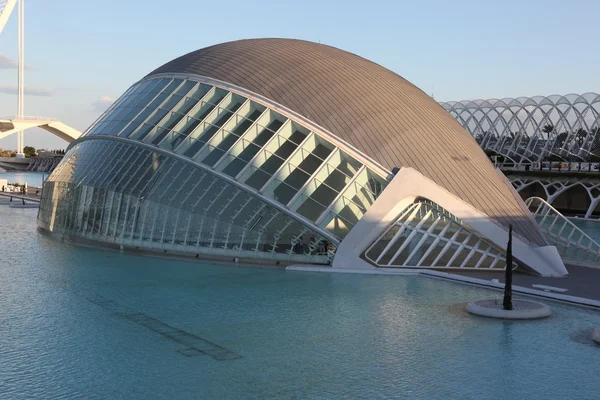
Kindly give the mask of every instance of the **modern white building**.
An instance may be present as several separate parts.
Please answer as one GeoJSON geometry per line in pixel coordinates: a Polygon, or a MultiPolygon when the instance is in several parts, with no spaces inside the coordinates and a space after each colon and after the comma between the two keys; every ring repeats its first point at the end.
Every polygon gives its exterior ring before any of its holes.
{"type": "Polygon", "coordinates": [[[528,163],[549,160],[582,161],[600,161],[600,94],[588,92],[581,95],[576,94],[495,99],[455,101],[441,103],[444,108],[464,127],[489,154],[501,156],[507,161],[528,163]]]}
{"type": "Polygon", "coordinates": [[[131,86],[87,131],[70,145],[67,154],[45,184],[38,219],[39,227],[69,239],[154,252],[286,264],[298,263],[328,265],[342,269],[355,268],[504,269],[508,226],[514,226],[514,255],[519,268],[548,277],[567,274],[556,248],[549,246],[520,197],[501,173],[497,172],[475,140],[439,104],[402,77],[366,59],[326,45],[290,39],[252,39],[219,44],[184,55],[161,66],[131,86]]]}

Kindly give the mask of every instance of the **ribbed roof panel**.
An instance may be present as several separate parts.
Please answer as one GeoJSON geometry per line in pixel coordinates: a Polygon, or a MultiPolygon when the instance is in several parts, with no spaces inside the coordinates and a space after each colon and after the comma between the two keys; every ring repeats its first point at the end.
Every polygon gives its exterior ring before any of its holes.
{"type": "Polygon", "coordinates": [[[332,47],[311,42],[288,39],[249,39],[215,45],[192,52],[169,62],[149,74],[172,73],[196,74],[219,80],[250,90],[298,113],[322,127],[378,162],[385,168],[408,166],[417,170],[457,196],[504,225],[513,224],[516,231],[536,244],[543,245],[545,241],[522,207],[522,202],[497,174],[493,166],[471,135],[431,97],[397,74],[379,65],[351,53],[332,47]]]}

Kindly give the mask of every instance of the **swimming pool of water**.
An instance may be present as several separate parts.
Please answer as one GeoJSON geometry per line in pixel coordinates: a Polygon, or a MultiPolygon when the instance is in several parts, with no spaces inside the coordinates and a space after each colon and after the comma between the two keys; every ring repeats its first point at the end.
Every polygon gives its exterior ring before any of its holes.
{"type": "Polygon", "coordinates": [[[469,315],[463,308],[469,300],[500,296],[484,289],[420,277],[325,274],[166,260],[89,249],[58,242],[35,231],[35,210],[0,208],[0,259],[0,398],[129,398],[227,398],[288,399],[292,398],[515,399],[599,399],[600,348],[590,340],[591,328],[600,326],[600,312],[553,303],[554,315],[546,320],[519,323],[490,320],[469,315]]]}

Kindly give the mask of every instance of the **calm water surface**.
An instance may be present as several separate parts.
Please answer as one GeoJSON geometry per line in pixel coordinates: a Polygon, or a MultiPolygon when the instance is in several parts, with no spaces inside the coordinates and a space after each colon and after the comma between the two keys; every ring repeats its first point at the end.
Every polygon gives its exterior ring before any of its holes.
{"type": "Polygon", "coordinates": [[[568,219],[581,229],[596,242],[600,243],[600,221],[595,221],[585,220],[574,218],[570,218],[568,219]]]}
{"type": "Polygon", "coordinates": [[[32,186],[41,187],[44,179],[50,175],[48,173],[26,172],[0,172],[0,179],[7,179],[9,184],[16,183],[23,185],[23,184],[27,183],[28,186],[32,186]]]}
{"type": "Polygon", "coordinates": [[[591,328],[600,326],[600,312],[552,303],[555,314],[548,320],[514,323],[472,317],[463,310],[468,300],[499,296],[496,292],[425,278],[322,274],[172,261],[80,248],[52,240],[36,232],[35,217],[37,210],[0,208],[0,398],[5,399],[119,399],[171,398],[176,399],[286,399],[387,398],[414,399],[600,399],[600,348],[590,340],[591,328]]]}

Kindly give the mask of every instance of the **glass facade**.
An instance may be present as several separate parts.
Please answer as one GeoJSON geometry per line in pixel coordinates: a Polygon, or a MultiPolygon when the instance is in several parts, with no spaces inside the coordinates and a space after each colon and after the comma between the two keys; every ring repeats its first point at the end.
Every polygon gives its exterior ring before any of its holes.
{"type": "Polygon", "coordinates": [[[126,91],[74,144],[46,184],[39,216],[40,225],[45,228],[91,239],[133,246],[230,255],[252,254],[253,258],[273,258],[299,261],[324,262],[339,242],[360,219],[387,185],[387,179],[375,173],[348,152],[339,148],[321,135],[262,103],[226,89],[188,78],[152,77],[139,82],[126,91]],[[278,203],[285,212],[265,202],[264,197],[278,203]],[[239,182],[239,187],[222,179],[221,174],[239,182]],[[320,229],[330,232],[328,241],[317,233],[320,229]],[[216,172],[208,173],[200,165],[216,172]]]}
{"type": "Polygon", "coordinates": [[[305,127],[260,103],[219,87],[184,79],[158,77],[145,80],[134,85],[85,133],[86,137],[108,135],[131,139],[154,145],[204,164],[231,177],[283,205],[333,233],[341,239],[362,216],[387,184],[387,180],[366,168],[356,159],[305,127]]]}
{"type": "Polygon", "coordinates": [[[163,77],[154,77],[140,81],[127,90],[73,145],[45,185],[38,219],[40,226],[51,231],[94,240],[134,247],[230,256],[327,263],[341,240],[360,219],[387,185],[387,179],[375,173],[346,151],[337,147],[321,135],[262,103],[221,87],[190,79],[163,77]],[[237,181],[239,186],[228,182],[222,175],[237,181]],[[281,208],[272,206],[265,199],[278,203],[281,208]],[[320,229],[330,233],[318,235],[320,229]],[[206,166],[216,172],[207,173],[206,166]]]}
{"type": "Polygon", "coordinates": [[[45,184],[37,223],[47,230],[90,240],[133,247],[220,256],[232,256],[300,262],[328,263],[332,247],[329,241],[294,219],[256,197],[217,177],[187,163],[132,144],[102,140],[81,142],[73,147],[45,184]]]}

